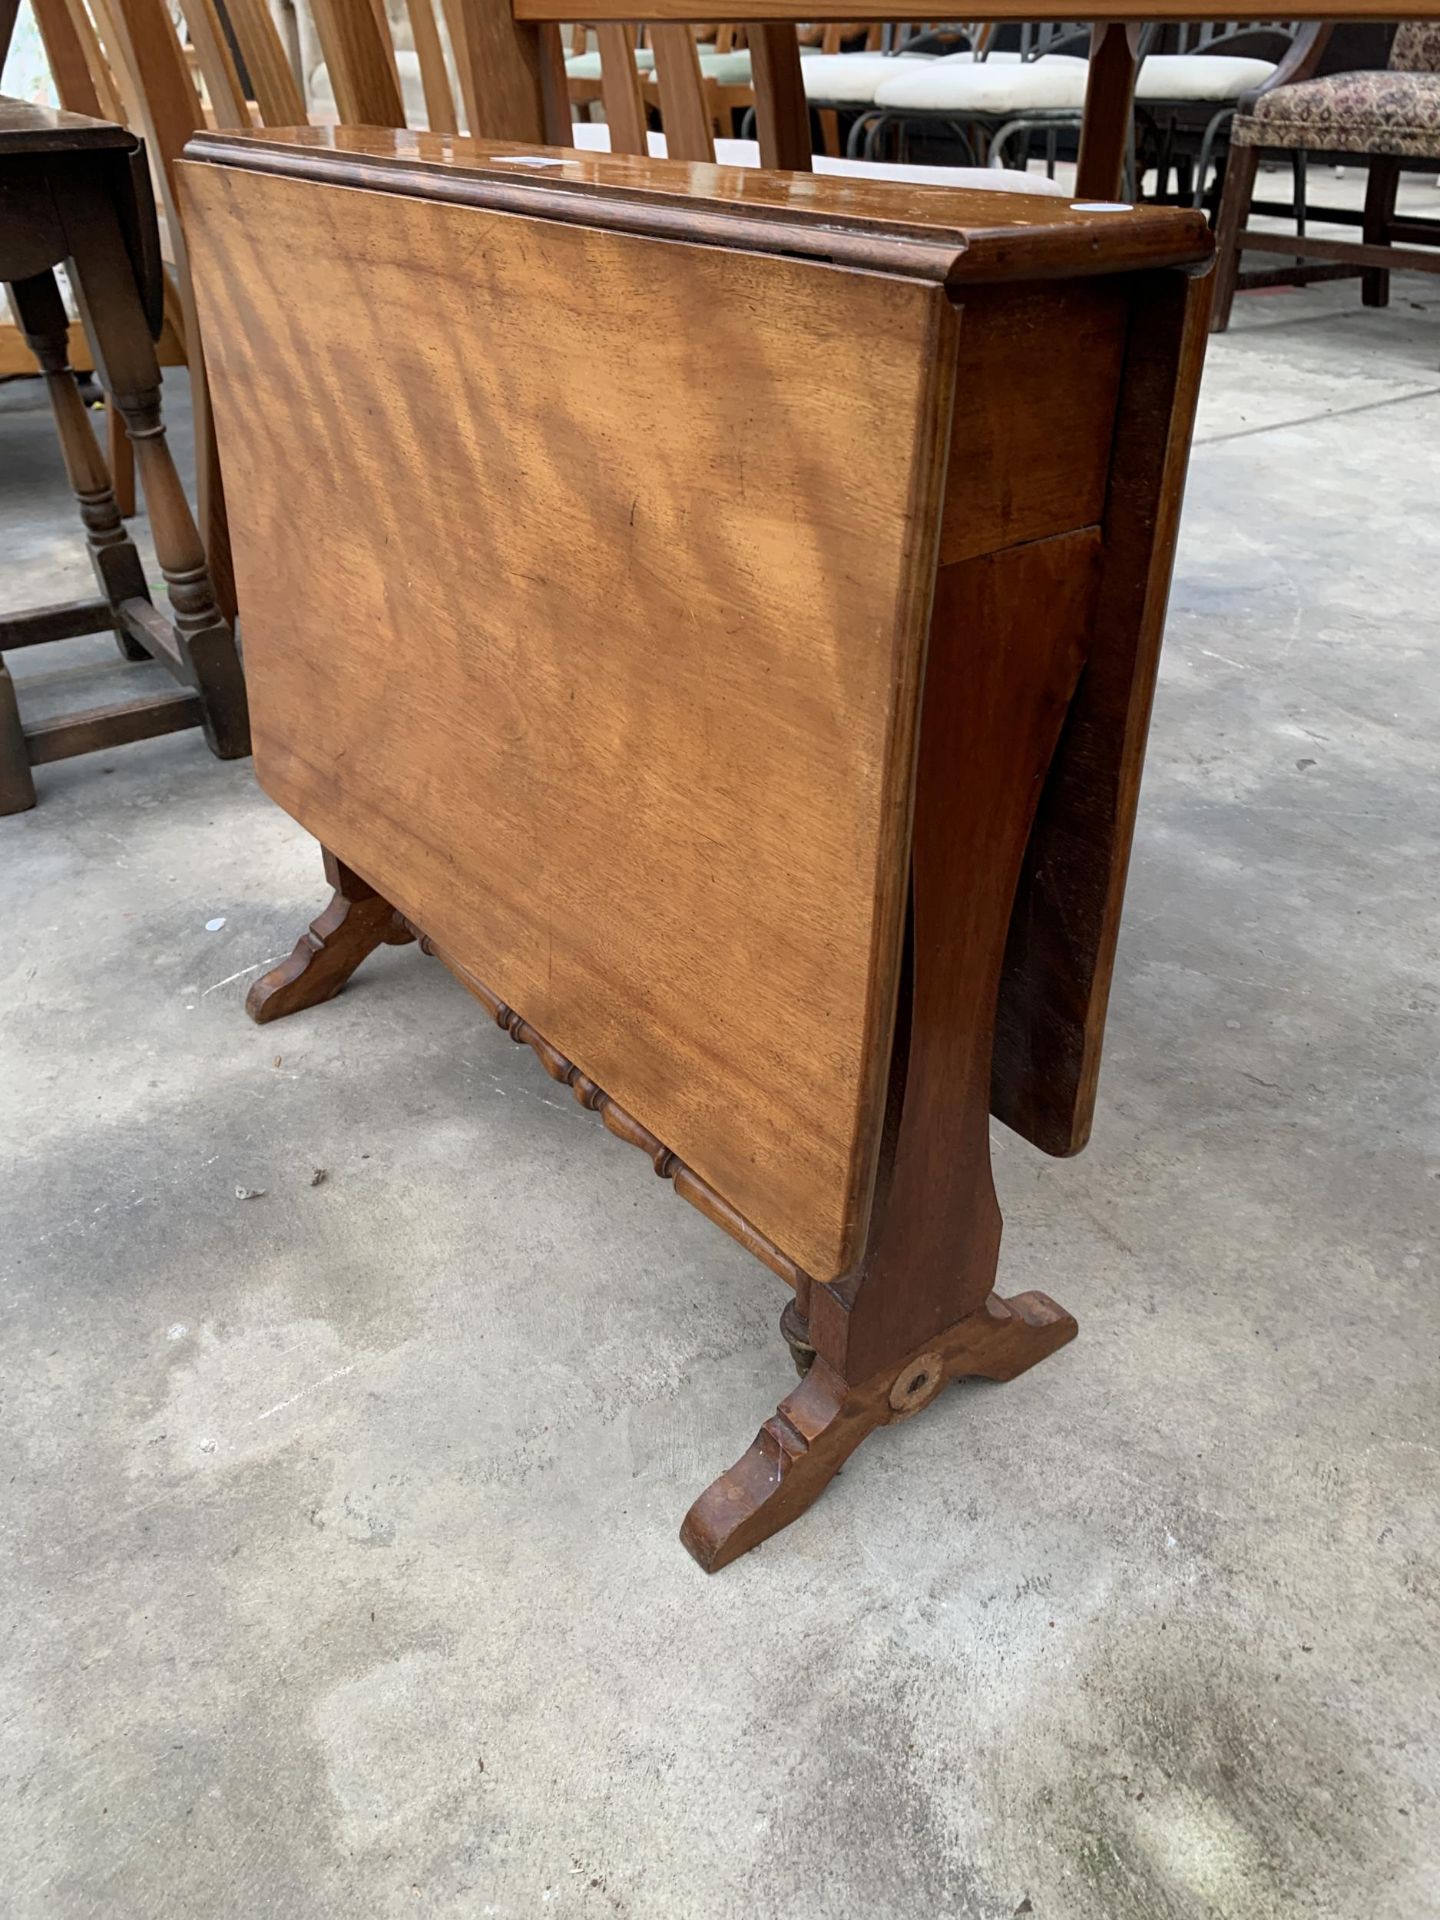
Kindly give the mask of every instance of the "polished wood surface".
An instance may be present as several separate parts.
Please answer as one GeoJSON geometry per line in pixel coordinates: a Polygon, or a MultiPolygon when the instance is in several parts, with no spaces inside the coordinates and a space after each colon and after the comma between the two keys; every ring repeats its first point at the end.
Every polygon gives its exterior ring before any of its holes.
{"type": "Polygon", "coordinates": [[[242,135],[202,131],[190,142],[190,158],[220,166],[510,212],[565,222],[580,217],[609,229],[689,242],[783,252],[957,286],[965,283],[1087,278],[1123,269],[1194,266],[1210,257],[1209,226],[1202,212],[1144,205],[1130,210],[1085,207],[1056,197],[711,165],[429,134],[411,129],[307,127],[242,135]]]}
{"type": "Polygon", "coordinates": [[[899,188],[384,134],[250,138],[198,137],[181,172],[228,453],[245,477],[240,556],[262,780],[326,845],[332,905],[249,999],[262,1022],[329,998],[380,940],[417,934],[552,1076],[794,1289],[782,1330],[809,1377],[686,1519],[685,1544],[712,1571],[797,1517],[874,1426],[917,1411],[958,1374],[1012,1377],[1065,1342],[1075,1323],[1043,1296],[996,1297],[1001,1225],[988,1150],[991,1108],[1058,1153],[1074,1150],[1088,1122],[1203,337],[1209,240],[1196,216],[899,188]]]}
{"type": "Polygon", "coordinates": [[[134,137],[125,128],[60,109],[26,102],[0,95],[0,155],[13,154],[35,155],[45,153],[134,147],[134,137]]]}
{"type": "Polygon", "coordinates": [[[510,218],[394,197],[379,230],[360,195],[198,165],[186,170],[189,232],[204,258],[201,306],[222,414],[229,482],[251,505],[235,532],[260,779],[268,792],[510,1003],[782,1248],[824,1279],[851,1265],[862,1242],[883,1098],[904,896],[901,854],[946,424],[933,333],[953,322],[941,288],[876,276],[821,275],[799,263],[694,247],[658,263],[652,242],[549,222],[542,234],[510,218]],[[384,537],[350,511],[358,474],[369,473],[384,537]],[[299,351],[293,311],[335,344],[323,359],[299,351]],[[888,341],[894,370],[883,385],[869,378],[874,340],[888,341]],[[329,636],[343,628],[348,670],[336,678],[329,636]],[[855,444],[869,447],[867,487],[852,484],[855,444]],[[658,849],[690,848],[679,870],[658,849]],[[295,474],[296,447],[320,456],[295,474]]]}

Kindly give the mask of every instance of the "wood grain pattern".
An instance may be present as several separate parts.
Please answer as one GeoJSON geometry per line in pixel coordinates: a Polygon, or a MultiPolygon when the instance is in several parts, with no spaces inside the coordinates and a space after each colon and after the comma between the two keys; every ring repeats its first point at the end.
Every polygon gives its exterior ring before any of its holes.
{"type": "Polygon", "coordinates": [[[459,124],[435,11],[431,0],[406,0],[414,46],[419,64],[428,125],[436,133],[455,133],[459,124]]]}
{"type": "Polygon", "coordinates": [[[1091,640],[1101,561],[1100,530],[1091,528],[1003,549],[940,569],[936,583],[920,733],[911,857],[910,967],[901,989],[890,1114],[867,1246],[857,1270],[839,1283],[812,1288],[809,1317],[811,1343],[847,1380],[864,1381],[978,1308],[995,1286],[1002,1220],[990,1166],[989,1120],[995,1011],[1015,891],[1037,802],[1091,640]]]}
{"type": "Polygon", "coordinates": [[[497,995],[451,955],[446,954],[425,935],[418,934],[422,950],[437,955],[517,1044],[529,1046],[552,1079],[568,1087],[582,1106],[598,1115],[609,1132],[647,1155],[657,1176],[671,1181],[677,1192],[795,1289],[808,1288],[811,1279],[673,1152],[497,995]]]}
{"type": "Polygon", "coordinates": [[[798,1517],[873,1427],[915,1413],[960,1373],[1010,1378],[1072,1337],[1075,1322],[1045,1296],[997,1297],[1001,1221],[989,1154],[991,1107],[1043,1146],[1068,1152],[1089,1115],[1203,335],[1208,243],[1190,218],[866,189],[778,174],[554,154],[366,131],[343,139],[201,137],[183,173],[220,398],[247,504],[240,544],[263,784],[330,846],[331,908],[250,998],[260,1020],[325,998],[381,939],[419,933],[507,1031],[678,1190],[792,1284],[782,1328],[806,1379],[687,1516],[684,1543],[712,1571],[798,1517]]]}
{"type": "Polygon", "coordinates": [[[237,540],[261,784],[628,1110],[789,1257],[821,1278],[845,1271],[862,1245],[885,1089],[903,910],[913,728],[934,555],[954,347],[954,312],[939,287],[654,242],[395,197],[378,223],[361,194],[315,187],[299,195],[265,174],[187,165],[187,210],[230,468],[248,506],[237,540]],[[882,387],[871,378],[874,339],[888,341],[896,370],[882,387]],[[872,448],[870,486],[852,485],[855,444],[872,448]],[[357,523],[351,507],[360,473],[374,522],[357,523]]]}
{"type": "Polygon", "coordinates": [[[205,86],[212,117],[216,125],[247,129],[252,123],[242,84],[214,0],[181,0],[182,12],[205,86]]]}
{"type": "Polygon", "coordinates": [[[977,290],[966,298],[961,343],[956,426],[952,439],[942,530],[941,561],[946,563],[1101,522],[1111,461],[1111,441],[1132,290],[1123,278],[1057,286],[977,290]]]}
{"type": "Polygon", "coordinates": [[[71,112],[97,118],[110,117],[105,114],[93,61],[93,33],[83,37],[65,0],[34,0],[33,10],[60,103],[71,112]]]}
{"type": "MultiPolygon", "coordinates": [[[[445,0],[446,15],[457,62],[470,133],[527,144],[544,142],[550,132],[563,138],[560,128],[550,124],[554,117],[554,74],[546,71],[555,56],[534,28],[518,24],[503,5],[489,4],[489,0],[445,0]]],[[[568,104],[563,99],[563,60],[560,69],[561,100],[568,126],[568,104]]]]}

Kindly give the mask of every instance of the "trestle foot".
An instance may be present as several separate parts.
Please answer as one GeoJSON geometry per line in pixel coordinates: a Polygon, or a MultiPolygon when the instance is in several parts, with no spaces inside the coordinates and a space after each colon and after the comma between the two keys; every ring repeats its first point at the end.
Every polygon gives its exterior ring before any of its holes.
{"type": "Polygon", "coordinates": [[[329,905],[307,930],[289,956],[252,985],[246,1001],[246,1012],[261,1025],[325,1001],[337,994],[356,969],[381,944],[407,944],[414,936],[393,907],[349,868],[327,853],[324,864],[334,891],[329,905]]]}
{"type": "Polygon", "coordinates": [[[1075,1337],[1075,1319],[1044,1294],[1032,1291],[1005,1300],[992,1293],[978,1311],[957,1322],[906,1357],[860,1384],[847,1383],[821,1355],[815,1355],[799,1386],[764,1424],[744,1457],[705,1490],[691,1508],[680,1531],[684,1546],[707,1572],[716,1572],[793,1521],[809,1508],[850,1455],[873,1430],[921,1411],[950,1380],[971,1375],[1009,1381],[1075,1337]]]}

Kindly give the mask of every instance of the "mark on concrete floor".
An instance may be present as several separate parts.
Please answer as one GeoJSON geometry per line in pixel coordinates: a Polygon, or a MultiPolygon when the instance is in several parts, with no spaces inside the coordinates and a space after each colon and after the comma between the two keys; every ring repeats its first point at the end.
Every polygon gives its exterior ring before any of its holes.
{"type": "Polygon", "coordinates": [[[354,1372],[358,1363],[347,1355],[334,1328],[322,1320],[263,1317],[276,1301],[256,1302],[257,1320],[248,1326],[199,1324],[184,1345],[175,1340],[164,1401],[137,1431],[131,1453],[131,1477],[151,1478],[195,1471],[202,1449],[226,1467],[268,1455],[289,1442],[303,1423],[314,1418],[309,1402],[354,1372]]]}
{"type": "Polygon", "coordinates": [[[1390,1826],[1388,1806],[1349,1721],[1327,1706],[1323,1671],[1292,1666],[1261,1640],[1220,1652],[1211,1628],[1196,1630],[1193,1617],[1165,1639],[1142,1633],[1097,1642],[1089,1666],[1048,1698],[1032,1698],[1014,1777],[995,1781],[996,1790],[1021,1792],[1007,1812],[1017,1870],[1029,1869],[1038,1912],[1063,1914],[1066,1920],[1112,1920],[1121,1913],[1159,1920],[1279,1920],[1313,1912],[1360,1911],[1379,1833],[1390,1826]],[[1037,1839],[1055,1875],[1043,1890],[1033,1883],[1037,1839]],[[1328,1909],[1313,1904],[1318,1888],[1329,1890],[1328,1909]],[[1206,1648],[1203,1658],[1190,1657],[1188,1645],[1206,1648]]]}
{"type": "Polygon", "coordinates": [[[452,1692],[446,1683],[450,1662],[440,1652],[408,1651],[325,1693],[312,1709],[312,1723],[324,1760],[328,1785],[338,1811],[344,1843],[352,1847],[368,1847],[387,1840],[397,1828],[424,1815],[446,1828],[459,1817],[478,1818],[483,1804],[482,1776],[472,1757],[484,1747],[478,1739],[457,1738],[452,1692]]]}
{"type": "Polygon", "coordinates": [[[277,963],[285,955],[279,954],[262,960],[250,966],[245,967],[204,989],[199,996],[203,999],[221,988],[277,963]]]}

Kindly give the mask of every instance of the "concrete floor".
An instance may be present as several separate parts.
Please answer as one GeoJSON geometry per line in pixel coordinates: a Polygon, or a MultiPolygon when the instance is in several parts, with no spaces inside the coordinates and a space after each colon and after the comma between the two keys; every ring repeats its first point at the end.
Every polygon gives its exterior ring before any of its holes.
{"type": "MultiPolygon", "coordinates": [[[[1054,1164],[997,1130],[1008,1288],[1044,1287],[1080,1316],[1080,1341],[1012,1387],[953,1389],[920,1419],[872,1439],[810,1518],[712,1581],[676,1544],[689,1499],[741,1451],[791,1380],[775,1324],[785,1291],[549,1083],[436,963],[389,949],[331,1006],[262,1032],[242,1017],[243,993],[324,899],[308,838],[192,733],[42,770],[37,810],[2,822],[4,1661],[0,1674],[0,1906],[17,1916],[621,1915],[636,1920],[952,1916],[954,1920],[1422,1920],[1440,1913],[1436,1735],[1440,1731],[1435,1093],[1440,377],[1440,285],[1401,278],[1387,313],[1363,312],[1352,284],[1245,300],[1208,369],[1093,1148],[1054,1164]]],[[[5,604],[86,587],[46,416],[15,388],[0,398],[5,604]]],[[[103,641],[15,657],[27,709],[93,695],[103,641]]]]}

